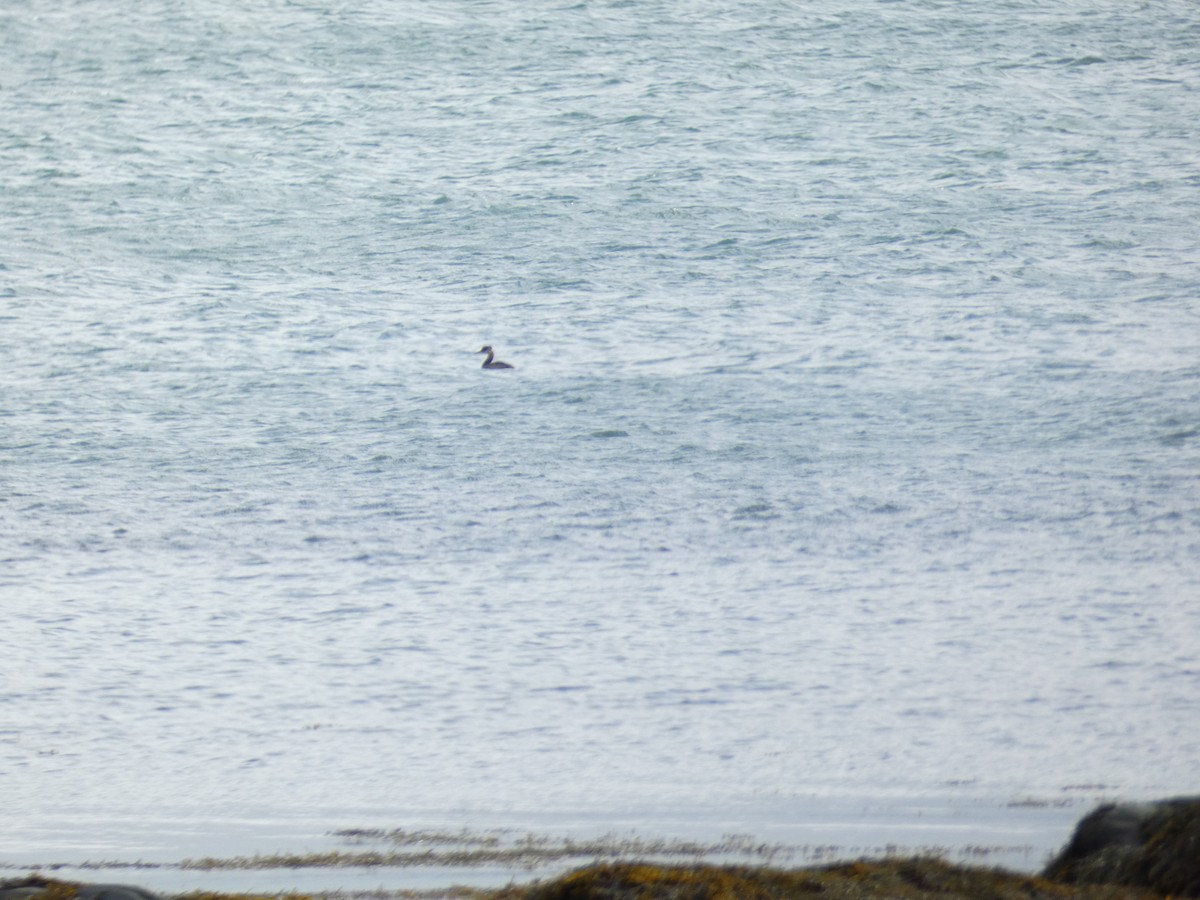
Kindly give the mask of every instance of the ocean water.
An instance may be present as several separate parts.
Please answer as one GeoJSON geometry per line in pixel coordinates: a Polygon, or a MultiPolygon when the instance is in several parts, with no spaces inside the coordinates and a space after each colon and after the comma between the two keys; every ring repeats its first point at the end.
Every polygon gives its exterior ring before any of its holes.
{"type": "Polygon", "coordinates": [[[1182,0],[994,3],[429,0],[423,3],[28,0],[0,10],[0,775],[9,852],[54,855],[53,823],[85,821],[120,856],[122,825],[153,817],[186,821],[461,823],[574,815],[770,829],[819,805],[882,797],[902,810],[1195,792],[1200,723],[1200,7],[1182,0]],[[487,342],[516,369],[484,372],[474,351],[487,342]]]}

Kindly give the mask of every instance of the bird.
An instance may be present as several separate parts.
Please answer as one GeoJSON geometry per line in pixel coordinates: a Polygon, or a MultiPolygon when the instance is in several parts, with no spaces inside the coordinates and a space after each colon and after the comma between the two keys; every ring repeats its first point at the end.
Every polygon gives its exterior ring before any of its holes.
{"type": "Polygon", "coordinates": [[[488,355],[481,366],[485,369],[513,369],[513,365],[500,361],[494,361],[494,351],[491,345],[486,345],[480,349],[477,353],[485,353],[488,355]]]}

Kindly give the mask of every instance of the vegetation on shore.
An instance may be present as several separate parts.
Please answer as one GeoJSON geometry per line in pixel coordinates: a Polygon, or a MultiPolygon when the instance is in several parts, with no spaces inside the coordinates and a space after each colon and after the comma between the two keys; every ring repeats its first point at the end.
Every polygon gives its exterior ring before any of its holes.
{"type": "MultiPolygon", "coordinates": [[[[178,900],[387,900],[449,898],[460,900],[811,900],[821,897],[849,900],[1002,900],[1159,900],[1162,896],[1138,888],[1107,885],[1072,885],[999,869],[955,865],[937,858],[914,858],[854,862],[796,869],[741,865],[725,866],[708,864],[662,865],[634,862],[601,863],[579,869],[556,878],[494,890],[463,888],[425,892],[388,892],[375,895],[349,894],[317,895],[284,894],[271,895],[194,892],[180,895],[178,900]]],[[[46,881],[46,891],[29,900],[83,900],[70,883],[46,881]]]]}
{"type": "Polygon", "coordinates": [[[863,861],[800,869],[708,865],[668,867],[628,863],[593,866],[544,883],[512,888],[493,894],[494,900],[794,900],[811,900],[819,896],[834,898],[894,898],[898,900],[987,898],[991,900],[1027,900],[1038,897],[1074,900],[1141,900],[1156,896],[1136,889],[1107,886],[1070,886],[1033,876],[992,869],[954,865],[931,857],[875,861],[863,861]]]}

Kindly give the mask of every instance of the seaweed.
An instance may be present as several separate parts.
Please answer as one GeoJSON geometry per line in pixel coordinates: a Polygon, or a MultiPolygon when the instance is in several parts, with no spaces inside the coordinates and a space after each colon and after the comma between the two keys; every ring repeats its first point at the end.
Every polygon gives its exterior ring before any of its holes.
{"type": "MultiPolygon", "coordinates": [[[[549,880],[491,890],[458,887],[434,891],[382,891],[371,894],[232,894],[198,891],[178,895],[176,900],[365,900],[401,900],[405,898],[453,898],[457,900],[812,900],[815,896],[848,900],[1005,900],[1147,900],[1161,896],[1136,887],[1116,885],[1069,884],[1003,870],[956,865],[937,858],[915,857],[906,859],[864,860],[809,868],[787,869],[745,865],[661,865],[645,862],[610,862],[593,864],[549,880]]],[[[41,878],[16,884],[0,883],[0,900],[13,888],[40,887],[38,893],[14,895],[22,900],[79,900],[81,885],[41,878]]]]}
{"type": "Polygon", "coordinates": [[[1142,900],[1156,895],[1131,887],[1061,884],[1039,877],[992,869],[955,865],[937,858],[919,858],[853,862],[813,868],[797,869],[739,866],[657,866],[640,863],[613,863],[587,867],[549,881],[521,887],[511,887],[496,894],[494,900],[808,900],[816,896],[843,898],[873,898],[961,900],[1025,900],[1032,898],[1061,898],[1065,900],[1142,900]]]}

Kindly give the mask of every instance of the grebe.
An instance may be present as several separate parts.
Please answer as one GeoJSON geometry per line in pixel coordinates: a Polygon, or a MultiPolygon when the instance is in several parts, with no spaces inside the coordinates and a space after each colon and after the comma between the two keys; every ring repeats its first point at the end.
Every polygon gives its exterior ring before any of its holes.
{"type": "Polygon", "coordinates": [[[513,365],[500,361],[494,361],[494,353],[493,349],[489,344],[476,353],[484,353],[488,354],[481,367],[485,369],[513,369],[513,365]]]}

